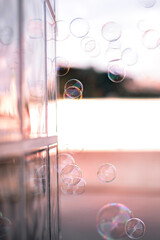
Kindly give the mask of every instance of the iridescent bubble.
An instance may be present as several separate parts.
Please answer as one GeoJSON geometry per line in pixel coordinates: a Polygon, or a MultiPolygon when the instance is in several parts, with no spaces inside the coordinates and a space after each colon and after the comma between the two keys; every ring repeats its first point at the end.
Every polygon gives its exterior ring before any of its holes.
{"type": "Polygon", "coordinates": [[[119,83],[123,81],[125,79],[126,73],[124,66],[121,60],[120,59],[116,59],[111,61],[108,63],[108,77],[111,81],[115,83],[119,83]]]}
{"type": "Polygon", "coordinates": [[[66,165],[71,164],[75,164],[75,160],[74,159],[70,154],[66,153],[60,153],[58,156],[58,172],[62,172],[61,171],[66,165]]]}
{"type": "Polygon", "coordinates": [[[7,45],[11,44],[13,39],[13,29],[10,27],[5,27],[2,29],[0,29],[0,40],[2,44],[7,45]]]}
{"type": "Polygon", "coordinates": [[[80,91],[83,92],[83,84],[77,79],[71,79],[67,81],[64,86],[64,90],[70,87],[74,87],[79,88],[80,91]]]}
{"type": "Polygon", "coordinates": [[[145,31],[142,37],[142,42],[144,46],[148,49],[153,49],[157,48],[160,44],[160,33],[153,29],[148,29],[150,30],[145,31]]]}
{"type": "Polygon", "coordinates": [[[75,185],[68,185],[67,181],[65,184],[65,179],[61,186],[61,190],[64,194],[77,195],[83,194],[85,191],[86,182],[85,181],[83,178],[77,178],[79,182],[75,185]]]}
{"type": "Polygon", "coordinates": [[[29,37],[33,39],[38,39],[43,37],[43,24],[42,19],[30,19],[27,24],[27,29],[29,37]]]}
{"type": "Polygon", "coordinates": [[[69,62],[66,58],[58,56],[59,57],[54,58],[52,62],[53,72],[57,74],[57,76],[64,76],[69,72],[70,66],[69,62]]]}
{"type": "Polygon", "coordinates": [[[121,29],[119,25],[120,24],[115,23],[117,22],[110,21],[112,22],[108,22],[104,24],[101,31],[102,35],[105,40],[109,41],[109,42],[118,40],[121,36],[121,29]]]}
{"type": "Polygon", "coordinates": [[[156,0],[140,0],[140,2],[142,5],[143,6],[146,8],[150,8],[154,6],[156,4],[156,0]]]}
{"type": "Polygon", "coordinates": [[[118,203],[112,203],[110,204],[104,205],[99,211],[96,218],[97,226],[98,233],[105,239],[110,240],[114,240],[116,239],[121,240],[126,237],[125,229],[125,225],[128,220],[132,217],[132,213],[129,208],[128,209],[125,205],[118,203]]]}
{"type": "Polygon", "coordinates": [[[97,177],[98,175],[99,180],[105,183],[108,183],[113,181],[116,177],[116,169],[112,164],[106,163],[102,165],[101,165],[98,170],[97,173],[97,177]]]}
{"type": "Polygon", "coordinates": [[[55,28],[56,34],[53,35],[53,39],[57,41],[62,41],[66,40],[69,36],[70,35],[69,30],[69,25],[66,21],[62,20],[58,20],[60,21],[56,21],[54,28],[55,28]]]}
{"type": "Polygon", "coordinates": [[[0,217],[0,239],[3,239],[8,233],[11,229],[12,225],[12,223],[7,217],[1,216],[0,217]]]}
{"type": "Polygon", "coordinates": [[[129,238],[134,239],[138,239],[144,236],[145,230],[145,225],[143,221],[137,218],[132,218],[128,220],[125,227],[126,233],[129,238]]]}
{"type": "Polygon", "coordinates": [[[81,99],[82,97],[82,93],[79,88],[75,87],[76,86],[72,86],[70,87],[69,87],[64,90],[63,98],[68,99],[81,99]]]}
{"type": "Polygon", "coordinates": [[[68,185],[75,185],[79,183],[81,176],[82,178],[82,173],[80,168],[76,165],[72,164],[69,164],[67,165],[61,170],[60,175],[62,182],[63,182],[68,185]]]}
{"type": "Polygon", "coordinates": [[[87,20],[84,19],[79,17],[80,18],[76,18],[71,21],[70,26],[70,31],[72,34],[74,36],[78,38],[82,38],[88,34],[89,30],[89,25],[87,21],[87,20]]]}
{"type": "Polygon", "coordinates": [[[136,51],[134,49],[130,48],[125,48],[127,49],[124,49],[121,55],[121,58],[124,63],[125,64],[129,66],[131,66],[137,63],[138,59],[138,55],[136,51]]]}

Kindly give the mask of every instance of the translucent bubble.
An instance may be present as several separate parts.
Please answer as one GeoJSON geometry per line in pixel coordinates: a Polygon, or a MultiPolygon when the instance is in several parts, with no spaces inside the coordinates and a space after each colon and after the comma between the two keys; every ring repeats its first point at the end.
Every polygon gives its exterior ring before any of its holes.
{"type": "Polygon", "coordinates": [[[82,178],[82,173],[80,168],[76,165],[72,164],[69,164],[67,165],[61,170],[60,175],[62,182],[63,182],[68,185],[75,185],[79,183],[81,176],[82,178]]]}
{"type": "Polygon", "coordinates": [[[68,73],[70,69],[70,65],[68,60],[66,58],[58,56],[59,57],[54,58],[52,62],[53,72],[57,74],[57,76],[64,76],[68,73]]]}
{"type": "Polygon", "coordinates": [[[150,8],[154,6],[156,4],[156,0],[140,0],[140,2],[142,5],[143,6],[146,8],[150,8]]]}
{"type": "Polygon", "coordinates": [[[7,45],[11,44],[13,39],[13,29],[10,27],[6,27],[2,29],[0,29],[0,40],[2,44],[7,45]]]}
{"type": "Polygon", "coordinates": [[[41,19],[30,19],[27,24],[27,29],[29,37],[33,39],[38,39],[43,37],[43,23],[41,19]]]}
{"type": "Polygon", "coordinates": [[[81,44],[80,42],[82,50],[86,52],[90,52],[94,50],[96,46],[96,43],[95,39],[94,39],[91,37],[85,37],[81,40],[81,44]]]}
{"type": "Polygon", "coordinates": [[[150,30],[145,31],[142,37],[142,42],[144,46],[148,49],[154,49],[158,47],[160,43],[160,33],[153,29],[148,29],[150,30]]]}
{"type": "Polygon", "coordinates": [[[69,30],[69,25],[66,21],[62,20],[58,20],[60,21],[56,21],[54,28],[55,28],[56,34],[53,35],[53,39],[57,41],[62,41],[66,40],[69,36],[70,35],[69,30]],[[55,38],[56,36],[56,40],[55,38]]]}
{"type": "Polygon", "coordinates": [[[108,181],[108,183],[113,181],[116,177],[116,169],[112,164],[106,163],[101,166],[99,168],[97,172],[97,175],[100,181],[107,183],[108,181]]]}
{"type": "Polygon", "coordinates": [[[128,220],[125,227],[126,233],[129,238],[134,239],[138,239],[144,236],[145,230],[145,225],[143,221],[137,218],[132,218],[128,220]]]}
{"type": "Polygon", "coordinates": [[[78,38],[82,38],[88,34],[89,30],[89,25],[87,21],[88,20],[86,20],[82,18],[76,18],[72,20],[70,24],[70,31],[72,34],[74,36],[78,38]]]}
{"type": "Polygon", "coordinates": [[[108,63],[108,77],[111,81],[115,83],[119,83],[123,81],[125,79],[126,73],[124,66],[120,59],[116,59],[111,61],[108,63]]]}
{"type": "Polygon", "coordinates": [[[105,52],[105,60],[108,62],[112,61],[116,59],[120,59],[121,57],[121,50],[120,49],[112,48],[109,47],[105,52]]]}
{"type": "Polygon", "coordinates": [[[64,194],[77,195],[83,194],[85,191],[86,182],[85,181],[83,178],[77,178],[79,182],[75,185],[67,185],[69,184],[64,182],[66,181],[63,182],[61,186],[61,190],[64,194]]]}
{"type": "Polygon", "coordinates": [[[115,22],[108,22],[104,24],[101,31],[102,35],[105,40],[109,41],[109,42],[118,40],[121,36],[121,29],[119,25],[120,24],[118,24],[115,22]]]}
{"type": "Polygon", "coordinates": [[[104,239],[113,240],[117,239],[121,240],[125,237],[126,237],[125,229],[125,225],[128,220],[132,217],[132,213],[125,205],[118,203],[112,203],[110,204],[104,205],[99,211],[97,215],[96,221],[97,223],[97,228],[98,232],[104,239]]]}
{"type": "Polygon", "coordinates": [[[83,92],[83,84],[77,79],[71,79],[67,81],[64,86],[64,90],[68,88],[69,87],[74,87],[79,88],[80,91],[83,92]]]}
{"type": "Polygon", "coordinates": [[[73,86],[66,88],[64,91],[63,98],[68,99],[81,99],[82,97],[82,93],[79,88],[73,86]]]}
{"type": "Polygon", "coordinates": [[[74,159],[70,154],[66,153],[60,153],[58,156],[58,172],[62,172],[61,171],[66,165],[71,164],[75,164],[75,160],[74,159]]]}
{"type": "Polygon", "coordinates": [[[131,66],[137,63],[138,59],[138,55],[136,51],[134,49],[130,48],[125,48],[127,49],[124,49],[122,53],[121,58],[124,63],[125,64],[129,66],[131,66]]]}
{"type": "Polygon", "coordinates": [[[8,233],[11,229],[12,225],[12,223],[7,217],[1,216],[0,217],[0,239],[3,239],[8,233]]]}

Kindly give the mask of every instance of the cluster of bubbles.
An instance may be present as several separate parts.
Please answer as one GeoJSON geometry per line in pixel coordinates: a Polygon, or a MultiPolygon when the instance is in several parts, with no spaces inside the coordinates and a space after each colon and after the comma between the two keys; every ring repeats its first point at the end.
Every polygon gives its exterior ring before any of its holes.
{"type": "Polygon", "coordinates": [[[72,155],[68,153],[60,153],[58,157],[58,160],[59,162],[57,171],[59,172],[61,181],[61,190],[64,194],[75,195],[79,195],[85,192],[85,188],[86,184],[85,180],[82,177],[82,172],[78,165],[75,164],[75,161],[72,155]]]}
{"type": "Polygon", "coordinates": [[[105,239],[113,240],[116,239],[121,240],[126,238],[127,235],[130,239],[138,239],[144,236],[145,230],[145,225],[142,220],[141,220],[137,218],[133,218],[133,215],[130,209],[124,205],[120,203],[111,203],[105,205],[98,211],[96,221],[97,230],[100,235],[105,239]]]}
{"type": "Polygon", "coordinates": [[[12,226],[12,225],[11,221],[6,217],[3,216],[2,212],[0,212],[0,239],[4,239],[5,238],[6,240],[6,234],[7,236],[10,231],[12,226]]]}
{"type": "Polygon", "coordinates": [[[97,177],[98,175],[99,180],[105,183],[109,183],[113,181],[116,177],[116,170],[115,166],[111,165],[113,164],[108,163],[104,163],[104,164],[100,166],[97,172],[97,177]]]}
{"type": "Polygon", "coordinates": [[[81,99],[83,95],[83,84],[77,79],[71,79],[69,80],[65,83],[63,97],[66,99],[81,99]]]}

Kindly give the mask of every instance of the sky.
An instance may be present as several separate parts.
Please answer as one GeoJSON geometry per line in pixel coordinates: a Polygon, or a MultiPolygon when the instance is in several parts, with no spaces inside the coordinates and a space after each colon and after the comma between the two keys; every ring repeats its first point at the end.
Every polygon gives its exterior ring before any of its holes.
{"type": "MultiPolygon", "coordinates": [[[[150,0],[94,0],[57,0],[56,5],[56,21],[63,20],[65,21],[64,29],[61,23],[59,35],[67,31],[68,27],[68,37],[62,41],[57,41],[57,56],[65,57],[70,62],[70,66],[75,67],[80,67],[84,68],[92,66],[99,71],[107,71],[109,61],[113,58],[121,58],[123,51],[127,48],[131,48],[137,55],[137,61],[129,67],[125,62],[125,69],[126,75],[133,77],[135,80],[143,82],[147,79],[147,81],[153,81],[159,83],[160,71],[159,65],[160,57],[160,47],[158,46],[160,30],[160,17],[159,13],[160,5],[160,1],[150,0]],[[77,22],[77,25],[71,33],[69,28],[71,21],[79,17],[84,19],[87,21],[89,28],[89,33],[84,37],[90,37],[95,40],[96,46],[94,50],[90,52],[85,51],[82,47],[82,37],[76,37],[72,34],[81,32],[77,22]],[[109,47],[111,43],[102,37],[102,28],[104,24],[111,21],[112,21],[118,24],[121,30],[121,34],[118,40],[119,49],[114,49],[109,47]],[[147,34],[144,32],[152,29],[152,31],[147,34]],[[105,52],[110,48],[109,55],[105,52]],[[148,4],[153,7],[144,7],[148,4]]],[[[134,55],[130,54],[129,59],[133,60],[134,55]]]]}

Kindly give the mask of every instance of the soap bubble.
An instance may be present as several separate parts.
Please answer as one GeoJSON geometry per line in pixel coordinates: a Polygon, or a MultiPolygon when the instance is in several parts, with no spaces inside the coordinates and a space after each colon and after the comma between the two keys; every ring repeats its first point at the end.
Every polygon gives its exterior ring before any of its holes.
{"type": "Polygon", "coordinates": [[[102,165],[101,165],[98,170],[97,173],[97,175],[100,181],[107,183],[108,181],[108,183],[113,181],[116,177],[116,169],[112,164],[106,163],[102,165]]]}
{"type": "Polygon", "coordinates": [[[60,153],[58,156],[58,172],[62,172],[61,171],[66,165],[71,164],[75,164],[75,160],[74,159],[70,154],[66,153],[60,153]]]}
{"type": "Polygon", "coordinates": [[[142,42],[144,46],[148,49],[153,49],[157,48],[160,44],[160,33],[153,29],[148,29],[150,30],[145,31],[142,37],[142,42]]]}
{"type": "Polygon", "coordinates": [[[79,183],[81,176],[82,178],[82,173],[80,168],[76,165],[72,164],[69,164],[67,165],[61,170],[60,175],[62,182],[63,182],[68,185],[75,185],[79,183]]]}
{"type": "Polygon", "coordinates": [[[128,220],[125,227],[126,233],[129,238],[134,239],[138,239],[142,237],[143,235],[144,237],[145,229],[145,225],[143,221],[137,218],[132,218],[128,220]]]}
{"type": "Polygon", "coordinates": [[[65,83],[64,90],[68,88],[69,87],[74,87],[78,88],[82,93],[83,91],[83,84],[77,79],[71,79],[69,80],[65,83]]]}
{"type": "Polygon", "coordinates": [[[76,86],[72,86],[70,87],[69,87],[64,90],[63,98],[68,99],[81,99],[82,97],[82,93],[79,88],[75,87],[76,86]]]}
{"type": "Polygon", "coordinates": [[[79,17],[80,18],[76,18],[71,21],[70,26],[70,31],[72,34],[74,36],[78,38],[81,38],[87,35],[89,31],[89,25],[87,21],[87,20],[84,19],[79,17]]]}
{"type": "Polygon", "coordinates": [[[70,65],[68,60],[66,58],[58,56],[59,57],[56,57],[53,61],[54,72],[58,73],[57,74],[57,76],[64,76],[68,73],[70,69],[70,65]]]}
{"type": "Polygon", "coordinates": [[[102,35],[105,40],[109,41],[109,42],[118,40],[121,36],[121,29],[119,25],[120,24],[118,24],[115,22],[111,22],[113,21],[109,22],[108,22],[104,24],[101,31],[102,35]]]}
{"type": "Polygon", "coordinates": [[[53,35],[53,39],[57,41],[62,41],[66,40],[69,36],[70,35],[69,30],[69,25],[66,21],[62,20],[58,20],[60,21],[56,21],[55,26],[55,28],[56,34],[53,35]]]}
{"type": "Polygon", "coordinates": [[[96,46],[96,42],[95,39],[94,39],[91,37],[85,37],[82,39],[80,45],[81,43],[81,49],[82,47],[83,51],[88,52],[90,52],[94,50],[96,46]]]}
{"type": "Polygon", "coordinates": [[[101,52],[101,48],[99,43],[97,42],[96,41],[96,46],[95,47],[92,51],[88,52],[89,56],[95,58],[93,57],[98,57],[99,56],[101,52]]]}
{"type": "Polygon", "coordinates": [[[142,5],[143,6],[146,8],[150,8],[154,6],[156,4],[156,0],[140,0],[140,2],[142,5]]]}
{"type": "Polygon", "coordinates": [[[0,217],[0,239],[3,239],[8,233],[11,229],[12,225],[12,223],[7,217],[1,216],[0,217]]]}
{"type": "Polygon", "coordinates": [[[98,212],[96,220],[97,224],[97,229],[99,234],[105,239],[111,240],[115,240],[116,239],[121,240],[126,237],[125,229],[125,225],[128,220],[132,217],[132,213],[129,208],[128,209],[125,205],[118,203],[113,203],[105,205],[98,211],[98,212]]]}
{"type": "Polygon", "coordinates": [[[68,185],[68,184],[67,180],[65,184],[65,179],[61,186],[61,190],[64,194],[77,195],[83,194],[85,191],[86,182],[85,181],[83,178],[76,178],[78,179],[78,183],[75,185],[68,185]]]}
{"type": "Polygon", "coordinates": [[[108,63],[109,62],[116,59],[120,59],[121,57],[121,50],[120,49],[112,48],[109,47],[105,52],[105,55],[104,53],[105,56],[104,55],[105,59],[108,63]]]}
{"type": "Polygon", "coordinates": [[[131,66],[137,63],[138,59],[138,57],[137,53],[134,49],[130,48],[125,48],[127,49],[124,49],[122,53],[121,58],[124,63],[125,64],[129,66],[131,66]]]}
{"type": "Polygon", "coordinates": [[[124,66],[121,60],[120,59],[116,59],[111,61],[108,63],[108,77],[111,81],[115,83],[119,83],[123,81],[125,79],[126,73],[124,66]]]}
{"type": "Polygon", "coordinates": [[[41,19],[30,19],[27,24],[27,29],[29,37],[33,39],[39,39],[43,37],[43,23],[41,19]]]}
{"type": "Polygon", "coordinates": [[[5,45],[8,45],[12,43],[13,37],[13,29],[10,27],[5,27],[2,29],[0,29],[0,42],[5,45]]]}

